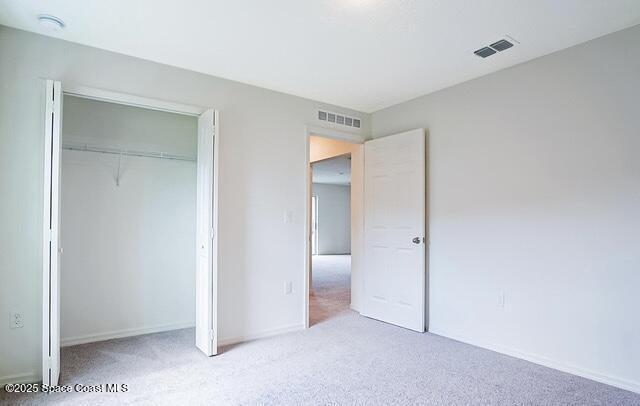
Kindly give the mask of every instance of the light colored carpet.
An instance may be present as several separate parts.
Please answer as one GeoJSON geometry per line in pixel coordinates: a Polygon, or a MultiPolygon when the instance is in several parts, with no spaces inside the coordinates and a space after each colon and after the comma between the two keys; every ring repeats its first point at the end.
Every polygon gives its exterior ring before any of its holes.
{"type": "Polygon", "coordinates": [[[350,310],[350,304],[351,298],[350,285],[351,281],[350,277],[351,255],[316,255],[312,257],[312,282],[310,292],[310,325],[314,325],[318,323],[339,315],[350,310]]]}
{"type": "Polygon", "coordinates": [[[194,330],[187,329],[64,348],[62,352],[63,371],[61,384],[91,384],[126,383],[130,392],[114,394],[62,394],[33,396],[2,394],[0,400],[4,404],[38,404],[45,403],[79,405],[122,404],[163,405],[480,405],[640,405],[639,395],[428,333],[421,334],[362,317],[349,310],[347,295],[332,290],[330,280],[341,281],[334,286],[344,290],[345,277],[330,277],[319,275],[315,291],[317,316],[315,325],[307,330],[225,347],[220,355],[208,359],[194,348],[194,330]],[[325,298],[336,295],[342,301],[340,306],[326,305],[325,298]]]}

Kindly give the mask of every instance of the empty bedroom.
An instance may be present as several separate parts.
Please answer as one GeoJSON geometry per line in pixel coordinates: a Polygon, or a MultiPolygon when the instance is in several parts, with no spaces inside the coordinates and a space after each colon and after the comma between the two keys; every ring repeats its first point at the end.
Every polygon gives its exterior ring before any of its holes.
{"type": "Polygon", "coordinates": [[[0,9],[0,405],[572,405],[640,405],[640,113],[640,2],[636,0],[409,0],[141,1],[3,0],[0,9]]]}

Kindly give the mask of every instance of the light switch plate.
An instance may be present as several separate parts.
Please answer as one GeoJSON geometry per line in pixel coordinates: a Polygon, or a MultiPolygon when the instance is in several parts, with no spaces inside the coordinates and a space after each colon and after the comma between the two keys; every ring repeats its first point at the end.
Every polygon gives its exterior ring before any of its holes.
{"type": "Polygon", "coordinates": [[[22,328],[24,327],[24,320],[23,315],[22,313],[12,312],[10,315],[10,327],[11,329],[22,328]]]}

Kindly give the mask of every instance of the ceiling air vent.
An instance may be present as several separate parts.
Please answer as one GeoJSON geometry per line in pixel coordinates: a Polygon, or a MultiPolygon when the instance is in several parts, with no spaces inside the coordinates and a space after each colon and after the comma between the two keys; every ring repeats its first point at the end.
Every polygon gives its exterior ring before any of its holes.
{"type": "Polygon", "coordinates": [[[318,120],[337,124],[338,125],[355,128],[360,128],[361,124],[361,120],[353,117],[349,117],[344,115],[332,112],[318,110],[318,120]]]}
{"type": "Polygon", "coordinates": [[[490,47],[500,52],[512,47],[514,47],[512,43],[504,39],[502,39],[490,45],[490,47]]]}
{"type": "Polygon", "coordinates": [[[496,53],[496,51],[489,47],[484,47],[474,51],[474,55],[475,54],[483,58],[485,58],[492,55],[496,53]]]}
{"type": "MultiPolygon", "coordinates": [[[[474,54],[480,57],[485,58],[495,54],[506,50],[514,46],[514,43],[509,41],[505,39],[501,39],[488,46],[483,47],[475,51],[474,50],[474,54]]],[[[510,36],[506,35],[506,36],[514,41],[514,42],[519,43],[519,42],[515,40],[510,36]]]]}

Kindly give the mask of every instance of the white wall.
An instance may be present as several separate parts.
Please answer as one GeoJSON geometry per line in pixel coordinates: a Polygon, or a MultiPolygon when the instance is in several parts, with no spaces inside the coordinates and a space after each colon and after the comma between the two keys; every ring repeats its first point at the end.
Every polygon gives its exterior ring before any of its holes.
{"type": "Polygon", "coordinates": [[[24,380],[39,376],[41,357],[41,238],[44,78],[60,79],[64,83],[72,83],[180,103],[214,107],[220,111],[220,212],[219,325],[221,342],[234,340],[302,327],[304,322],[305,222],[307,160],[305,125],[321,126],[317,118],[317,109],[321,108],[362,118],[362,130],[352,133],[365,135],[369,133],[369,116],[359,112],[234,82],[0,26],[0,197],[0,316],[0,320],[8,320],[8,313],[17,309],[25,314],[25,328],[9,329],[8,321],[0,324],[0,381],[16,375],[24,380]],[[285,295],[282,289],[286,280],[293,283],[293,294],[285,295]],[[292,222],[284,222],[287,210],[292,214],[292,222]]]}
{"type": "Polygon", "coordinates": [[[347,185],[340,185],[313,183],[313,194],[317,196],[318,226],[318,254],[324,255],[351,254],[351,206],[350,208],[351,188],[347,185]]]}
{"type": "MultiPolygon", "coordinates": [[[[123,157],[120,183],[116,185],[118,156],[96,153],[64,150],[62,156],[61,231],[61,246],[64,250],[61,260],[61,340],[63,345],[92,341],[111,336],[187,327],[195,324],[195,231],[196,169],[195,162],[137,157],[123,157]]],[[[196,157],[197,118],[65,96],[63,106],[63,142],[80,142],[95,146],[162,152],[196,157]]]]}
{"type": "Polygon", "coordinates": [[[345,154],[352,153],[358,149],[360,144],[348,142],[326,137],[313,135],[309,137],[309,152],[310,154],[309,159],[311,163],[321,160],[327,159],[345,154]]]}
{"type": "Polygon", "coordinates": [[[374,113],[371,121],[375,137],[419,127],[428,129],[429,229],[429,331],[512,354],[621,386],[640,391],[640,182],[640,73],[640,25],[521,65],[374,113]],[[506,300],[504,308],[499,305],[502,292],[506,300]]]}

